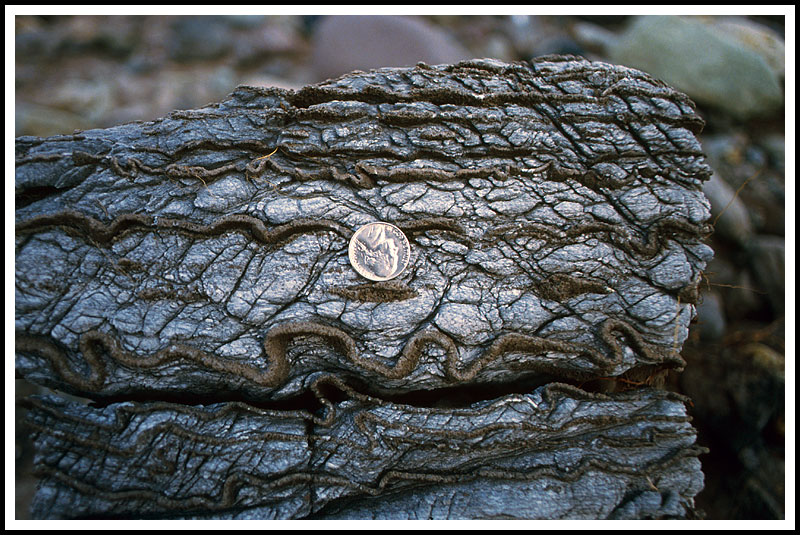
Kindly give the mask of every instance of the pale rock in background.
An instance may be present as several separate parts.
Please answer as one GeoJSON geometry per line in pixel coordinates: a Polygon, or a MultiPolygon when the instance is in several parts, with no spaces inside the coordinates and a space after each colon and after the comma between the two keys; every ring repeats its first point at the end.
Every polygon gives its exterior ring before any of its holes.
{"type": "MultiPolygon", "coordinates": [[[[734,22],[715,23],[713,18],[709,24],[697,17],[657,16],[640,16],[635,19],[608,51],[612,62],[643,70],[686,93],[697,102],[723,110],[741,120],[778,111],[783,104],[782,71],[775,68],[776,61],[773,47],[780,39],[777,35],[771,40],[758,38],[756,47],[753,43],[754,23],[748,22],[747,28],[734,22]],[[767,41],[774,45],[761,45],[767,41]]],[[[769,30],[765,27],[758,35],[768,34],[769,30]]]]}
{"type": "Polygon", "coordinates": [[[432,64],[456,63],[461,60],[471,59],[472,54],[443,30],[417,18],[398,16],[330,16],[320,20],[316,29],[312,45],[312,66],[315,82],[337,77],[355,70],[366,70],[385,67],[409,67],[421,62],[432,64]]]}

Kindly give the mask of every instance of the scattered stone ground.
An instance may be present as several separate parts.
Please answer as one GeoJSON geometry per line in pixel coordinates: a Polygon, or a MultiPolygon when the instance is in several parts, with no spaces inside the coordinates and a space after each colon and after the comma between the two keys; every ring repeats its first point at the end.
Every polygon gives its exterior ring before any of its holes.
{"type": "MultiPolygon", "coordinates": [[[[700,443],[711,451],[702,457],[707,486],[696,500],[708,519],[776,519],[785,517],[785,266],[784,17],[626,17],[440,16],[434,17],[192,16],[20,16],[15,19],[16,135],[47,136],[141,120],[153,120],[175,109],[193,109],[220,100],[241,84],[296,88],[358,69],[445,63],[477,57],[493,57],[507,61],[525,60],[550,53],[573,54],[639,68],[692,96],[707,124],[701,139],[715,174],[705,189],[712,205],[715,233],[709,241],[717,254],[707,269],[698,316],[682,353],[688,364],[684,373],[673,375],[666,386],[690,396],[700,443]]],[[[24,428],[16,427],[17,519],[29,518],[28,506],[35,489],[30,448],[24,428]]],[[[20,379],[16,383],[17,399],[38,390],[20,379]]]]}

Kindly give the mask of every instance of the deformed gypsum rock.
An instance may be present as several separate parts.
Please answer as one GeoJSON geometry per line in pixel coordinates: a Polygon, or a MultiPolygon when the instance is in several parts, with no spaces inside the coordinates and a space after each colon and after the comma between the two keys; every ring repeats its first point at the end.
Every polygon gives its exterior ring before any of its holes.
{"type": "Polygon", "coordinates": [[[39,382],[109,396],[140,391],[241,390],[259,398],[297,394],[311,374],[332,367],[390,390],[440,387],[456,381],[494,381],[528,370],[550,370],[568,376],[618,375],[638,366],[682,366],[677,350],[685,337],[695,291],[709,249],[700,243],[709,210],[699,186],[708,173],[695,137],[700,121],[685,97],[635,71],[568,58],[529,66],[476,62],[443,68],[423,67],[358,74],[296,92],[241,88],[224,104],[160,120],[46,140],[21,138],[17,147],[17,319],[21,373],[39,382]],[[369,298],[359,299],[364,281],[348,265],[345,240],[356,227],[373,220],[387,220],[405,229],[413,241],[412,268],[401,278],[402,291],[374,286],[369,298]],[[313,346],[294,352],[290,345],[313,346]]]}
{"type": "Polygon", "coordinates": [[[460,409],[413,408],[359,395],[330,406],[324,421],[309,414],[262,410],[240,403],[191,406],[163,403],[120,403],[98,409],[50,396],[33,399],[29,420],[39,452],[36,461],[44,478],[33,507],[39,516],[146,517],[177,515],[186,518],[528,518],[643,518],[686,517],[686,495],[694,495],[703,487],[694,430],[688,422],[683,401],[666,392],[649,389],[636,394],[592,395],[567,385],[552,384],[528,394],[511,395],[460,409]]]}
{"type": "MultiPolygon", "coordinates": [[[[124,400],[170,400],[190,404],[236,401],[272,403],[301,397],[320,377],[333,375],[375,397],[451,388],[556,379],[578,383],[601,377],[632,378],[683,365],[679,352],[693,314],[699,279],[711,252],[703,243],[710,211],[700,185],[711,175],[695,136],[703,124],[687,97],[635,70],[571,57],[547,57],[532,63],[506,64],[490,60],[356,73],[297,91],[241,87],[224,103],[158,120],[52,138],[18,138],[16,150],[16,369],[27,380],[108,403],[124,400]],[[370,284],[349,266],[347,240],[361,224],[381,220],[399,226],[411,240],[411,265],[398,279],[370,284]]],[[[693,493],[678,494],[689,509],[693,493]]]]}

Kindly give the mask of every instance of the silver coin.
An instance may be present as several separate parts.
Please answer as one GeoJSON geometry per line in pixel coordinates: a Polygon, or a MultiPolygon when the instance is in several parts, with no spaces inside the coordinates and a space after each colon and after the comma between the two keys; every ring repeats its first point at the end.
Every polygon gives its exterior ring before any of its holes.
{"type": "Polygon", "coordinates": [[[368,279],[375,281],[384,281],[392,279],[400,275],[406,268],[410,259],[410,244],[404,233],[396,226],[383,222],[375,222],[363,226],[356,231],[349,242],[349,257],[351,265],[361,275],[368,279]]]}

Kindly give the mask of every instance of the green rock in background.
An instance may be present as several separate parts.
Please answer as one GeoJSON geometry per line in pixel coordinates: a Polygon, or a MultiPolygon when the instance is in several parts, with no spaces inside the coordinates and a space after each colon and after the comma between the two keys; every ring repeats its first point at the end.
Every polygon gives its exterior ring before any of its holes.
{"type": "Polygon", "coordinates": [[[618,40],[609,47],[610,61],[645,71],[684,92],[699,103],[721,109],[741,119],[778,110],[783,105],[782,71],[783,40],[767,28],[743,19],[725,19],[721,21],[696,17],[656,16],[641,16],[636,18],[618,40]]]}

